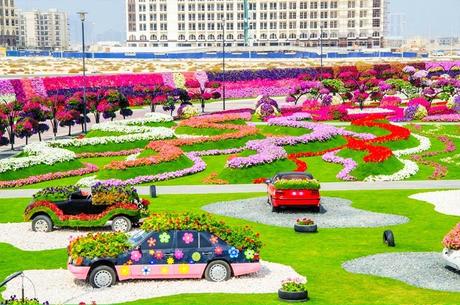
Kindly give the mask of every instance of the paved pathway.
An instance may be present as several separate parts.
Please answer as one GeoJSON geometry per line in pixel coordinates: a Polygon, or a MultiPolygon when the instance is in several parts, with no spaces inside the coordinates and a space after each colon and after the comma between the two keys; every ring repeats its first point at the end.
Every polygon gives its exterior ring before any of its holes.
{"type": "MultiPolygon", "coordinates": [[[[382,182],[326,182],[321,184],[322,191],[338,191],[381,190],[404,190],[408,189],[421,190],[426,189],[430,190],[439,189],[460,189],[460,180],[439,180],[437,181],[426,180],[422,181],[404,181],[382,182]]],[[[232,185],[192,185],[160,186],[157,187],[157,194],[162,195],[179,194],[200,194],[249,193],[266,192],[266,186],[263,184],[236,184],[232,185]]],[[[8,190],[0,190],[0,198],[28,198],[38,191],[38,189],[12,189],[8,190]]],[[[144,186],[136,187],[140,195],[149,195],[149,187],[144,186]]]]}

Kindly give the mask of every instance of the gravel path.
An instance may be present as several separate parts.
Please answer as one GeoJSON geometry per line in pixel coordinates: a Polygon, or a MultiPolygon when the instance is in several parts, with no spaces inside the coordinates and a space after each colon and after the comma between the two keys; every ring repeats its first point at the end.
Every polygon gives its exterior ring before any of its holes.
{"type": "Polygon", "coordinates": [[[436,211],[443,214],[456,216],[460,216],[460,190],[454,190],[450,191],[442,191],[422,193],[415,194],[408,197],[417,200],[425,201],[434,205],[436,211]]]}
{"type": "Polygon", "coordinates": [[[358,209],[351,207],[352,202],[344,199],[327,197],[322,197],[321,201],[322,209],[320,213],[315,213],[304,210],[287,210],[280,213],[272,213],[265,197],[216,203],[202,207],[204,210],[213,213],[252,221],[269,225],[284,227],[292,227],[297,218],[306,217],[313,219],[320,228],[338,228],[361,227],[375,227],[393,225],[405,223],[410,220],[406,217],[388,214],[381,214],[358,209]]]}
{"type": "MultiPolygon", "coordinates": [[[[92,289],[88,284],[74,279],[70,272],[66,270],[33,270],[25,271],[25,275],[34,283],[38,300],[46,300],[53,304],[76,304],[83,301],[89,304],[94,300],[98,304],[110,304],[188,293],[237,293],[241,294],[274,293],[279,289],[282,280],[291,277],[302,277],[289,266],[266,262],[262,262],[262,268],[258,273],[231,279],[227,282],[215,283],[204,280],[163,280],[133,281],[123,282],[107,289],[92,289]]],[[[20,280],[14,280],[7,285],[7,289],[1,295],[5,298],[11,295],[20,295],[20,280]]],[[[33,290],[29,282],[25,280],[27,297],[34,297],[33,290]]]]}
{"type": "Polygon", "coordinates": [[[82,230],[60,229],[47,233],[33,232],[31,228],[31,222],[25,223],[4,223],[0,224],[0,243],[8,243],[22,250],[29,251],[41,251],[46,250],[66,248],[71,237],[74,237],[87,234],[88,232],[99,231],[110,231],[110,228],[103,228],[82,230]]]}
{"type": "Polygon", "coordinates": [[[430,252],[409,252],[405,253],[390,253],[380,254],[359,258],[346,262],[341,266],[350,273],[366,274],[395,279],[417,287],[441,291],[460,292],[460,272],[447,268],[445,263],[440,253],[430,252]]]}

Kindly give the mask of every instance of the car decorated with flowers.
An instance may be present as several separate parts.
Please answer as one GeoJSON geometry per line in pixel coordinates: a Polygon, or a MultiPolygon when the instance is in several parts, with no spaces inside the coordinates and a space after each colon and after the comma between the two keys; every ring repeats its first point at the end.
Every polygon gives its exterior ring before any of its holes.
{"type": "Polygon", "coordinates": [[[146,216],[146,209],[149,203],[147,200],[139,198],[136,190],[131,186],[116,185],[110,182],[95,184],[91,189],[91,193],[81,190],[76,186],[54,187],[46,188],[35,194],[33,200],[25,210],[24,215],[25,221],[32,221],[32,230],[38,232],[48,232],[52,231],[54,227],[102,227],[111,223],[112,230],[126,232],[131,230],[132,226],[138,224],[142,218],[146,216]]]}
{"type": "Polygon", "coordinates": [[[293,207],[311,207],[316,211],[320,211],[320,184],[318,180],[314,179],[312,175],[308,173],[296,172],[286,172],[282,173],[278,173],[271,179],[266,180],[268,195],[268,202],[271,207],[273,212],[278,212],[280,208],[293,207]]]}
{"type": "Polygon", "coordinates": [[[145,220],[140,231],[130,237],[123,233],[100,233],[79,237],[71,241],[68,248],[69,254],[68,270],[78,279],[87,281],[95,288],[109,287],[119,281],[135,279],[197,279],[204,278],[210,281],[219,282],[228,280],[232,276],[237,276],[253,273],[260,270],[259,255],[261,244],[258,234],[247,227],[231,227],[207,214],[196,214],[186,213],[180,214],[169,213],[165,214],[155,214],[145,220]]]}

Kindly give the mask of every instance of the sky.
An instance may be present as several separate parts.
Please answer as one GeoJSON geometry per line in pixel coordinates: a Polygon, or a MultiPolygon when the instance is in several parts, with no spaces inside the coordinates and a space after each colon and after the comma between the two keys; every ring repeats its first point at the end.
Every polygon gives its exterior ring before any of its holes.
{"type": "MultiPolygon", "coordinates": [[[[71,39],[74,42],[79,41],[81,33],[79,20],[76,12],[83,10],[88,12],[87,23],[87,40],[89,43],[99,40],[125,40],[125,33],[124,0],[16,0],[16,6],[24,10],[56,8],[68,12],[70,17],[71,39]]],[[[405,14],[406,26],[403,34],[407,37],[421,36],[434,38],[444,36],[460,36],[460,0],[389,0],[390,4],[390,12],[405,14]]]]}

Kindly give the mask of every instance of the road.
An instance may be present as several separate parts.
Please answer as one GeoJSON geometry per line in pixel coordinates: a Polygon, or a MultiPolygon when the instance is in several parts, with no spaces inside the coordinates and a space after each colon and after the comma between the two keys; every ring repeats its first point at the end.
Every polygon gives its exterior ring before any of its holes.
{"type": "MultiPolygon", "coordinates": [[[[404,181],[382,182],[326,182],[321,184],[322,191],[348,191],[371,190],[408,190],[412,189],[417,190],[448,189],[460,189],[460,180],[423,180],[419,181],[404,181]]],[[[262,184],[236,184],[234,185],[188,185],[166,186],[160,186],[156,187],[158,195],[172,195],[197,194],[242,193],[253,193],[266,192],[266,186],[262,184]]],[[[0,190],[0,198],[4,199],[9,198],[29,198],[40,189],[10,189],[8,190],[0,190]]],[[[149,188],[145,186],[140,186],[136,187],[140,195],[150,195],[149,188]]]]}

